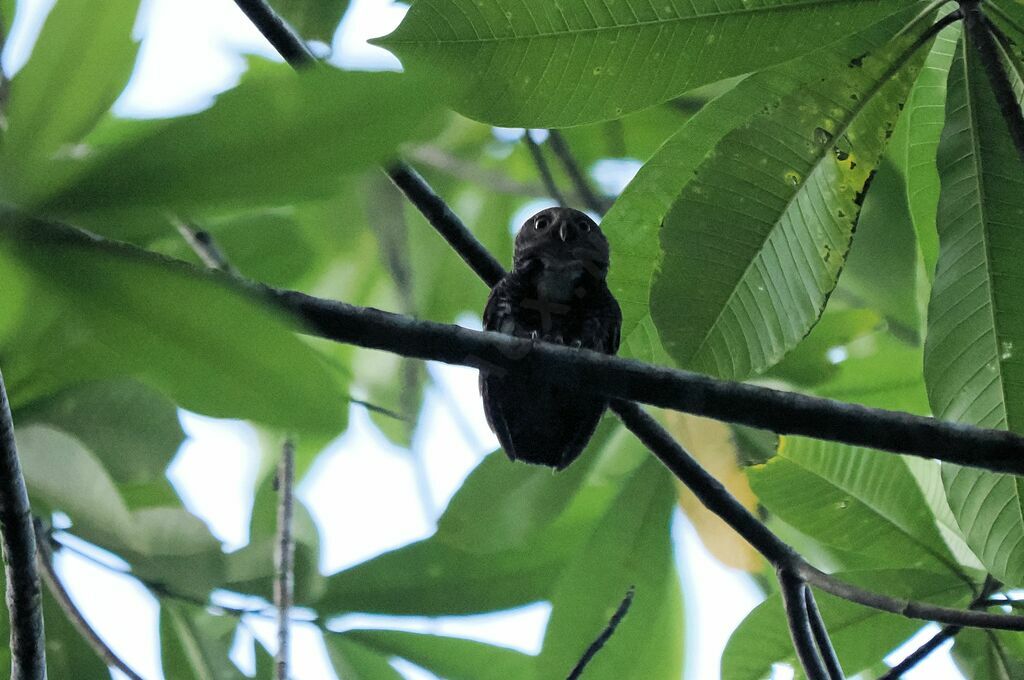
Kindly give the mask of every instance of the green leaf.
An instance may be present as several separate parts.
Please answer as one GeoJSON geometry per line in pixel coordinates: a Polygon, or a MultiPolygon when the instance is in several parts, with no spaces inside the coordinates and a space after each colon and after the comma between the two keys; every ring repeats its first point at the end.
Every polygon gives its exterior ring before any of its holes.
{"type": "Polygon", "coordinates": [[[801,386],[816,386],[827,382],[838,375],[841,364],[834,363],[829,357],[830,350],[846,347],[876,330],[882,321],[875,311],[863,309],[852,309],[834,310],[828,309],[806,338],[802,341],[778,364],[768,372],[767,376],[780,378],[801,386]]]}
{"type": "Polygon", "coordinates": [[[910,211],[928,279],[933,280],[939,248],[936,227],[936,216],[939,199],[939,178],[935,162],[935,158],[945,119],[946,83],[955,47],[961,31],[961,24],[957,21],[938,34],[924,66],[907,99],[905,108],[892,139],[890,155],[903,172],[910,211]]]}
{"type": "Polygon", "coordinates": [[[351,640],[386,657],[395,656],[401,657],[447,680],[504,680],[512,678],[523,680],[533,677],[533,658],[528,655],[506,648],[460,638],[390,630],[351,630],[334,639],[351,640]]]}
{"type": "Polygon", "coordinates": [[[226,617],[216,617],[206,613],[201,607],[164,599],[161,601],[160,622],[160,638],[164,677],[168,680],[244,680],[244,676],[228,658],[237,621],[226,617]]]}
{"type": "Polygon", "coordinates": [[[964,576],[940,536],[933,516],[912,474],[900,458],[884,452],[799,437],[783,437],[777,455],[764,464],[747,469],[752,488],[766,508],[797,529],[827,545],[873,558],[879,566],[899,566],[964,576]]]}
{"type": "Polygon", "coordinates": [[[983,10],[987,18],[991,20],[1005,32],[1009,34],[1012,39],[1019,47],[1024,39],[1024,7],[1019,0],[987,0],[983,10]]]}
{"type": "Polygon", "coordinates": [[[0,228],[0,247],[30,273],[35,314],[24,314],[17,336],[0,348],[13,400],[22,402],[48,395],[69,384],[86,379],[131,374],[162,391],[185,408],[212,416],[248,418],[287,430],[334,434],[344,426],[346,394],[337,373],[316,353],[296,337],[284,318],[228,278],[197,270],[124,245],[101,241],[73,230],[7,216],[0,228]]]}
{"type": "MultiPolygon", "coordinates": [[[[450,98],[455,109],[467,116],[496,125],[527,127],[560,127],[621,117],[625,113],[665,101],[703,84],[754,71],[810,52],[895,12],[907,3],[888,0],[766,0],[755,4],[734,0],[697,0],[659,4],[636,0],[612,3],[601,0],[504,0],[480,3],[473,0],[416,0],[396,32],[373,42],[396,52],[408,70],[437,69],[452,83],[450,98]]],[[[914,2],[914,13],[919,13],[926,3],[914,2]]]]}
{"type": "Polygon", "coordinates": [[[404,676],[392,668],[385,657],[355,641],[344,636],[331,635],[326,638],[328,655],[339,678],[347,680],[401,680],[404,676]]]}
{"type": "Polygon", "coordinates": [[[635,586],[634,603],[611,639],[587,666],[586,677],[592,679],[677,680],[682,672],[683,619],[678,576],[672,556],[673,552],[669,526],[676,495],[669,476],[659,463],[650,458],[635,474],[609,509],[588,542],[566,566],[551,594],[552,610],[541,654],[535,660],[536,677],[562,677],[568,674],[594,639],[602,632],[628,589],[635,586]]]}
{"type": "Polygon", "coordinates": [[[304,38],[308,40],[317,40],[330,45],[337,28],[349,5],[349,0],[270,0],[269,4],[304,38]]]}
{"type": "Polygon", "coordinates": [[[916,18],[903,12],[814,60],[794,62],[757,82],[776,97],[747,123],[724,136],[697,168],[668,215],[660,232],[664,256],[651,288],[651,312],[666,351],[684,367],[730,379],[741,379],[770,367],[803,338],[817,320],[843,266],[864,195],[924,54],[916,46],[931,17],[916,18]]]}
{"type": "Polygon", "coordinates": [[[110,674],[107,666],[68,618],[64,609],[52,596],[48,587],[44,585],[42,589],[42,602],[45,631],[45,643],[47,676],[51,678],[107,678],[110,674]]]}
{"type": "Polygon", "coordinates": [[[53,158],[74,155],[68,147],[80,141],[109,109],[125,87],[133,69],[138,46],[131,36],[140,0],[79,0],[74,2],[58,2],[50,12],[28,62],[12,79],[5,109],[7,124],[0,153],[0,185],[8,196],[29,194],[41,182],[48,179],[46,168],[53,158]]]}
{"type": "MultiPolygon", "coordinates": [[[[921,622],[861,606],[817,591],[815,597],[844,671],[851,676],[873,665],[922,626],[921,622]]],[[[784,663],[794,668],[799,668],[788,629],[780,595],[776,592],[753,610],[733,633],[723,654],[721,680],[761,680],[771,674],[773,664],[784,663]]],[[[917,599],[950,606],[966,604],[971,596],[971,590],[955,577],[911,570],[876,570],[835,574],[841,580],[902,598],[917,599]]]]}
{"type": "Polygon", "coordinates": [[[23,425],[34,422],[47,423],[73,435],[98,456],[112,477],[119,484],[148,482],[163,478],[167,466],[185,437],[178,419],[176,406],[165,397],[147,386],[132,380],[122,379],[88,383],[68,389],[17,411],[16,420],[23,425]]]}
{"type": "MultiPolygon", "coordinates": [[[[1024,205],[1024,170],[994,96],[976,47],[965,37],[959,45],[950,70],[945,126],[939,148],[938,167],[941,183],[938,222],[940,249],[929,310],[924,369],[930,404],[936,417],[1024,433],[1024,294],[1019,273],[1019,253],[1024,251],[1024,232],[1017,228],[1024,205]]],[[[1011,585],[1024,585],[1024,482],[1018,477],[943,465],[943,477],[950,505],[969,546],[994,576],[1011,585]]],[[[1015,62],[1008,63],[1017,93],[1023,83],[1015,62]]]]}
{"type": "MultiPolygon", "coordinates": [[[[437,110],[427,83],[400,74],[343,72],[326,66],[295,73],[286,65],[260,65],[236,88],[220,96],[212,108],[194,115],[147,123],[139,129],[129,121],[130,134],[109,134],[85,160],[56,164],[52,172],[67,179],[45,196],[19,196],[21,203],[40,204],[43,211],[64,216],[85,216],[94,221],[129,210],[145,210],[159,217],[170,211],[184,216],[283,204],[296,200],[327,196],[340,190],[340,178],[391,157],[399,143],[422,136],[434,125],[437,110]]],[[[104,233],[117,237],[129,236],[110,223],[104,233]]]]}
{"type": "Polygon", "coordinates": [[[1024,644],[1021,640],[1022,636],[1012,632],[973,629],[969,628],[961,631],[956,636],[952,651],[953,660],[967,680],[1010,680],[1024,676],[1024,644]]]}

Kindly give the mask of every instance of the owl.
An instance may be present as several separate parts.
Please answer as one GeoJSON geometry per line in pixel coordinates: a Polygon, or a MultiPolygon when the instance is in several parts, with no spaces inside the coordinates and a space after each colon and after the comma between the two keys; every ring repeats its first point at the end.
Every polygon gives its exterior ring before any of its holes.
{"type": "MultiPolygon", "coordinates": [[[[599,226],[584,213],[570,208],[547,208],[524,222],[515,239],[513,267],[492,289],[483,316],[484,329],[611,354],[618,352],[622,313],[606,282],[609,265],[609,245],[599,226]]],[[[554,375],[537,375],[521,371],[481,370],[480,389],[487,420],[509,458],[562,469],[574,461],[584,449],[607,406],[607,398],[587,391],[585,385],[554,375]]]]}

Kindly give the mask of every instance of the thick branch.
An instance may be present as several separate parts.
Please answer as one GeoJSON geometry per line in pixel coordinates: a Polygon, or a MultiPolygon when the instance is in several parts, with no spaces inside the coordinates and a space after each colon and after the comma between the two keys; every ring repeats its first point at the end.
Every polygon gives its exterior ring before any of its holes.
{"type": "Polygon", "coordinates": [[[552,344],[425,321],[294,292],[270,290],[271,295],[280,305],[301,316],[310,332],[328,339],[414,357],[493,370],[528,370],[559,377],[565,383],[583,385],[602,394],[787,434],[797,434],[1003,472],[1024,474],[1024,438],[1008,431],[987,429],[746,384],[720,380],[694,373],[552,344]]]}
{"type": "Polygon", "coordinates": [[[294,543],[292,531],[294,504],[294,446],[291,439],[287,439],[283,446],[276,479],[279,498],[277,513],[277,535],[275,557],[276,577],[274,587],[274,602],[278,617],[278,646],[276,658],[276,680],[289,680],[290,612],[294,589],[294,543]]]}
{"type": "Polygon", "coordinates": [[[106,664],[119,670],[130,680],[142,680],[142,677],[133,670],[115,653],[89,624],[68,593],[55,570],[53,563],[53,554],[48,543],[48,538],[40,522],[36,520],[36,540],[38,548],[38,560],[43,579],[54,598],[79,633],[106,664]]]}
{"type": "Polygon", "coordinates": [[[628,590],[606,626],[595,640],[591,643],[567,677],[567,680],[576,680],[581,677],[586,667],[597,653],[606,645],[629,610],[635,593],[635,589],[632,585],[628,590]]]}
{"type": "Polygon", "coordinates": [[[791,636],[797,656],[809,680],[831,680],[816,647],[806,600],[807,586],[801,578],[786,569],[779,569],[777,575],[791,636]]]}
{"type": "Polygon", "coordinates": [[[0,372],[0,525],[6,582],[6,602],[9,612],[10,626],[11,680],[44,680],[46,676],[45,645],[39,576],[36,567],[36,545],[29,500],[18,457],[11,414],[2,374],[0,372]]]}

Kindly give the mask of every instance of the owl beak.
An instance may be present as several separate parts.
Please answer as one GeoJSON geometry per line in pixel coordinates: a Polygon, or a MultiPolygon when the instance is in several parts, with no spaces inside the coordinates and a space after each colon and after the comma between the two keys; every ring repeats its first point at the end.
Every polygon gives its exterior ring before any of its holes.
{"type": "Polygon", "coordinates": [[[571,224],[567,221],[562,221],[559,227],[559,236],[563,244],[567,239],[571,229],[571,224]]]}

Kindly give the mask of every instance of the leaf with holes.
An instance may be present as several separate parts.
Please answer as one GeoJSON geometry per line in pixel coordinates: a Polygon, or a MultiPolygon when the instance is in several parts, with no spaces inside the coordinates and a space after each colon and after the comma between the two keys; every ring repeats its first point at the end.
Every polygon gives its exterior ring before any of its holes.
{"type": "MultiPolygon", "coordinates": [[[[1024,433],[1024,281],[1020,274],[1020,253],[1024,251],[1024,232],[1019,225],[1024,210],[1024,169],[994,96],[977,49],[966,35],[957,49],[949,74],[946,124],[939,147],[938,168],[941,181],[938,226],[940,248],[929,310],[923,370],[932,411],[940,418],[1024,433]]],[[[969,546],[994,576],[1011,585],[1024,585],[1024,479],[944,464],[943,477],[950,506],[969,546]]],[[[1016,59],[1005,60],[1019,97],[1024,83],[1016,59]]]]}
{"type": "Polygon", "coordinates": [[[866,189],[925,54],[920,44],[932,18],[901,15],[865,31],[855,43],[843,45],[863,50],[858,54],[831,52],[812,62],[798,61],[762,80],[762,86],[777,96],[747,123],[724,136],[696,169],[666,219],[660,234],[664,257],[651,289],[651,313],[665,348],[681,366],[726,378],[741,379],[774,365],[805,336],[818,318],[842,268],[866,189]]]}
{"type": "Polygon", "coordinates": [[[470,117],[501,126],[561,127],[621,117],[625,113],[666,101],[698,86],[753,71],[805,54],[880,20],[910,4],[917,14],[929,3],[880,0],[670,0],[666,2],[590,0],[416,0],[398,30],[373,42],[394,51],[412,73],[425,68],[440,70],[452,83],[449,96],[455,109],[470,117]]]}

